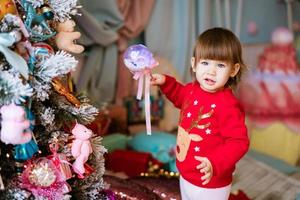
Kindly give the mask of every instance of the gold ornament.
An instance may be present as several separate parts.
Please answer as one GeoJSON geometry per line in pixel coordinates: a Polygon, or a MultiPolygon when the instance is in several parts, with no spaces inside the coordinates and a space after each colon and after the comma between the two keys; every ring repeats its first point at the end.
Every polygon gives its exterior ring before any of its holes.
{"type": "Polygon", "coordinates": [[[54,170],[50,167],[49,167],[48,163],[41,163],[43,162],[36,164],[32,169],[29,176],[29,182],[34,185],[44,187],[48,187],[52,185],[56,180],[57,177],[56,176],[54,170]]]}
{"type": "Polygon", "coordinates": [[[173,177],[179,178],[179,173],[177,172],[167,171],[163,169],[162,170],[158,164],[154,164],[150,161],[148,164],[148,168],[147,172],[139,174],[141,175],[139,176],[148,177],[160,177],[175,178],[173,177]]]}
{"type": "Polygon", "coordinates": [[[69,89],[64,86],[59,79],[55,78],[52,81],[52,86],[54,87],[55,91],[64,96],[65,96],[66,99],[76,107],[79,108],[81,103],[74,95],[69,92],[69,89]]]}
{"type": "Polygon", "coordinates": [[[10,13],[16,15],[17,13],[17,9],[15,4],[13,0],[0,0],[0,21],[6,14],[10,13]]]}

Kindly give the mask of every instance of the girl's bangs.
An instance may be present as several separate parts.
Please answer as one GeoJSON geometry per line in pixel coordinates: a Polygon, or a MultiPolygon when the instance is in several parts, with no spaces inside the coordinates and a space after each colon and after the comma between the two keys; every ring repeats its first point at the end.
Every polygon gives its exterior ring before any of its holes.
{"type": "Polygon", "coordinates": [[[233,57],[232,49],[227,46],[222,42],[218,42],[218,41],[216,42],[206,43],[198,45],[197,44],[196,53],[196,60],[205,59],[217,60],[222,61],[230,61],[234,60],[233,57]]]}

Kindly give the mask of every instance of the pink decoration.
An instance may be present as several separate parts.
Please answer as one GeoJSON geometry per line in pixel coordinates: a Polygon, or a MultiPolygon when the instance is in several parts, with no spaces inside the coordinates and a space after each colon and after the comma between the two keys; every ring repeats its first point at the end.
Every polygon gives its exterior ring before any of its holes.
{"type": "Polygon", "coordinates": [[[58,148],[58,144],[57,143],[55,144],[51,144],[50,146],[50,150],[52,153],[53,154],[47,157],[47,158],[51,160],[56,168],[60,171],[65,180],[72,178],[72,173],[70,168],[71,164],[67,161],[67,158],[65,154],[61,153],[57,153],[58,148]]]}
{"type": "Polygon", "coordinates": [[[2,106],[0,110],[2,118],[1,125],[1,141],[7,144],[23,144],[28,142],[32,139],[31,131],[29,131],[30,122],[25,117],[25,112],[23,108],[14,104],[11,104],[7,106],[6,105],[2,106]]]}
{"type": "Polygon", "coordinates": [[[258,30],[256,22],[252,21],[249,21],[247,25],[247,32],[251,35],[256,35],[258,31],[258,30]]]}
{"type": "Polygon", "coordinates": [[[143,45],[139,44],[137,45],[133,45],[131,46],[125,51],[124,56],[124,63],[129,70],[134,74],[134,79],[139,81],[138,86],[137,99],[141,100],[142,94],[142,90],[144,79],[145,77],[145,108],[146,124],[147,134],[151,136],[151,127],[150,104],[150,89],[151,69],[152,69],[158,65],[158,62],[153,58],[153,54],[143,45]]]}
{"type": "Polygon", "coordinates": [[[88,159],[89,156],[92,152],[92,148],[91,143],[89,139],[90,139],[93,133],[90,129],[87,128],[83,125],[76,123],[75,127],[71,131],[75,138],[72,145],[72,154],[76,159],[74,163],[73,162],[73,167],[76,173],[80,175],[84,174],[85,172],[84,164],[88,159]]]}
{"type": "Polygon", "coordinates": [[[26,167],[22,174],[21,179],[21,188],[27,189],[27,190],[31,191],[35,198],[40,199],[46,199],[51,200],[64,199],[64,195],[72,190],[58,169],[54,165],[51,160],[49,160],[46,158],[39,158],[39,159],[32,161],[26,163],[26,167]]]}
{"type": "Polygon", "coordinates": [[[292,43],[294,39],[293,34],[288,28],[284,27],[279,27],[275,29],[272,34],[272,44],[281,46],[288,45],[292,43]]]}
{"type": "Polygon", "coordinates": [[[290,31],[286,28],[278,28],[273,32],[272,39],[272,44],[264,49],[263,53],[259,56],[257,68],[251,71],[243,80],[239,90],[240,100],[248,115],[251,120],[252,124],[258,127],[265,127],[275,121],[280,121],[296,132],[300,132],[300,75],[299,77],[300,71],[297,64],[296,55],[296,49],[294,48],[292,43],[293,37],[290,31]],[[257,98],[259,98],[259,103],[257,103],[257,98]]]}
{"type": "Polygon", "coordinates": [[[272,45],[266,48],[265,49],[263,53],[259,56],[258,67],[259,70],[269,72],[276,72],[276,71],[280,73],[284,72],[285,73],[291,73],[293,74],[299,72],[298,66],[296,60],[296,51],[292,44],[287,44],[289,45],[272,45]]]}

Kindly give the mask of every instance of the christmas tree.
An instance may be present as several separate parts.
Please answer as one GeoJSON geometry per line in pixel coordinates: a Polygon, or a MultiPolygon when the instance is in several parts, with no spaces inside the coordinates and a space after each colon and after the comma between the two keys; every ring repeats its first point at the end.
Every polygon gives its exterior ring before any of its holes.
{"type": "Polygon", "coordinates": [[[71,17],[79,14],[77,0],[0,0],[0,7],[0,110],[1,114],[0,171],[0,199],[47,199],[51,200],[62,199],[108,199],[104,189],[105,185],[102,179],[104,172],[104,160],[103,155],[106,150],[101,144],[101,138],[85,126],[93,121],[98,114],[98,109],[91,105],[87,97],[74,91],[70,73],[76,69],[77,61],[72,53],[80,53],[84,50],[82,46],[75,44],[74,40],[79,39],[80,33],[74,31],[75,24],[71,17]]]}

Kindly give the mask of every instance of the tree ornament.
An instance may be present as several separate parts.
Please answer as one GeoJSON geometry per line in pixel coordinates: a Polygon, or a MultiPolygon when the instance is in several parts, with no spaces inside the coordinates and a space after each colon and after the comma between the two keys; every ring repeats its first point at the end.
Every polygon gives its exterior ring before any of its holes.
{"type": "Polygon", "coordinates": [[[158,65],[158,63],[153,57],[153,55],[146,46],[139,44],[137,45],[133,45],[128,48],[127,49],[124,54],[124,63],[129,70],[134,74],[134,78],[135,80],[139,80],[138,86],[137,99],[140,100],[142,95],[142,91],[144,76],[145,78],[145,108],[146,124],[147,134],[151,136],[151,127],[150,104],[150,85],[151,71],[154,67],[158,65]]]}
{"type": "Polygon", "coordinates": [[[51,8],[45,5],[41,7],[41,9],[42,13],[45,18],[45,19],[50,20],[54,18],[54,14],[51,9],[51,8]]]}
{"type": "Polygon", "coordinates": [[[30,32],[31,36],[31,39],[36,42],[38,42],[46,40],[54,36],[55,34],[55,32],[50,29],[47,23],[47,19],[48,20],[43,14],[38,13],[36,9],[33,7],[32,3],[26,0],[22,0],[21,3],[23,8],[24,8],[26,15],[25,25],[26,29],[30,32]],[[41,29],[40,31],[34,28],[35,25],[41,29]]]}
{"type": "Polygon", "coordinates": [[[58,24],[56,29],[58,33],[56,34],[55,39],[56,44],[59,49],[64,50],[68,52],[75,53],[77,54],[82,52],[84,51],[84,47],[81,45],[76,44],[75,45],[74,40],[79,39],[81,35],[80,32],[74,32],[74,30],[75,22],[72,20],[68,20],[64,22],[58,24]]]}
{"type": "Polygon", "coordinates": [[[63,199],[64,195],[65,194],[71,191],[70,187],[63,177],[58,169],[54,165],[51,160],[43,157],[32,161],[28,162],[24,171],[21,177],[21,187],[30,191],[31,191],[35,198],[40,199],[46,199],[50,200],[63,199]]]}
{"type": "Polygon", "coordinates": [[[79,108],[81,103],[74,95],[69,92],[68,88],[63,85],[59,79],[55,78],[52,81],[52,86],[54,87],[55,91],[64,96],[67,100],[78,108],[79,108]]]}
{"type": "Polygon", "coordinates": [[[9,13],[14,14],[14,15],[18,13],[17,10],[16,6],[13,0],[1,0],[0,3],[0,20],[7,14],[9,13]]]}
{"type": "Polygon", "coordinates": [[[84,125],[76,123],[74,127],[71,132],[75,137],[75,138],[72,144],[72,154],[76,159],[74,163],[73,164],[73,169],[74,167],[76,173],[82,176],[85,172],[85,168],[84,165],[86,161],[87,161],[89,156],[92,152],[92,148],[90,140],[91,136],[92,138],[93,132],[89,129],[84,126],[84,125]]]}
{"type": "Polygon", "coordinates": [[[2,118],[1,125],[1,141],[5,143],[6,144],[22,144],[26,143],[30,141],[32,137],[32,133],[28,131],[29,127],[30,127],[30,123],[25,117],[25,112],[23,108],[14,104],[11,104],[7,106],[2,106],[0,110],[2,118]]]}

